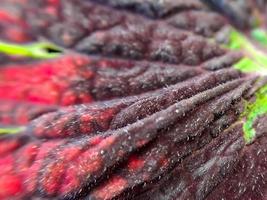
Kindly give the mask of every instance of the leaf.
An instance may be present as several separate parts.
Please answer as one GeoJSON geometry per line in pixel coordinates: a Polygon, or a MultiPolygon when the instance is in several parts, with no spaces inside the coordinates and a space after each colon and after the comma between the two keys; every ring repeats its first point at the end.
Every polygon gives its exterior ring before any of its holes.
{"type": "MultiPolygon", "coordinates": [[[[266,57],[264,47],[257,46],[249,34],[254,24],[250,24],[248,13],[255,11],[252,5],[247,13],[238,3],[234,14],[238,19],[229,18],[229,13],[213,10],[201,1],[137,1],[108,0],[94,1],[71,0],[41,1],[26,0],[16,2],[13,8],[18,10],[18,16],[23,16],[23,24],[15,17],[13,25],[20,29],[25,26],[37,38],[44,38],[57,45],[59,50],[64,49],[60,54],[40,54],[45,58],[27,61],[23,63],[17,62],[1,66],[0,73],[0,122],[9,125],[22,124],[26,127],[19,133],[0,136],[0,199],[41,199],[92,199],[101,200],[124,199],[207,199],[229,197],[230,193],[238,199],[253,198],[264,199],[266,177],[264,171],[266,156],[262,153],[257,156],[256,149],[265,152],[266,118],[266,57]],[[244,20],[244,27],[237,23],[240,19],[244,20]],[[234,20],[235,28],[229,23],[229,19],[234,20]],[[258,180],[256,188],[253,183],[254,178],[258,180]],[[256,189],[257,193],[249,192],[256,189]],[[225,30],[230,29],[229,35],[225,30]],[[245,28],[244,33],[240,27],[245,28]]],[[[2,46],[13,47],[8,53],[37,56],[35,46],[14,45],[5,42],[2,46]]],[[[0,5],[6,10],[11,1],[3,0],[0,5]]],[[[1,35],[3,40],[14,41],[14,37],[7,38],[5,34],[1,35]]]]}

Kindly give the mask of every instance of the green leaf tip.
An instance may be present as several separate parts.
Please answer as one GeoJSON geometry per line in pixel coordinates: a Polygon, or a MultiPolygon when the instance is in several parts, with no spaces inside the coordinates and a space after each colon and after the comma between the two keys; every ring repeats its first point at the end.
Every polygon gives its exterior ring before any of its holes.
{"type": "Polygon", "coordinates": [[[240,70],[241,72],[248,73],[256,73],[263,76],[266,75],[267,75],[267,62],[266,65],[260,64],[256,61],[250,58],[246,57],[245,57],[240,60],[240,61],[235,64],[234,63],[234,68],[240,70]]]}
{"type": "Polygon", "coordinates": [[[242,115],[246,117],[246,120],[243,126],[244,136],[246,143],[251,143],[254,139],[256,135],[256,132],[253,126],[256,120],[257,119],[262,116],[262,115],[267,114],[267,85],[264,85],[256,94],[256,99],[254,102],[246,104],[246,108],[243,114],[242,115]]]}
{"type": "Polygon", "coordinates": [[[46,59],[58,57],[62,52],[63,50],[57,46],[53,44],[46,42],[41,42],[24,45],[9,43],[1,41],[0,42],[0,53],[6,54],[9,55],[21,56],[25,57],[29,57],[37,59],[46,59]]]}
{"type": "MultiPolygon", "coordinates": [[[[237,50],[243,52],[244,56],[240,61],[234,64],[234,68],[239,70],[245,73],[256,73],[262,76],[267,76],[267,54],[251,42],[251,40],[241,33],[234,29],[232,29],[229,38],[229,42],[226,46],[226,48],[237,50]]],[[[263,115],[267,113],[267,84],[260,89],[256,93],[256,98],[254,102],[245,102],[245,111],[241,114],[241,118],[245,119],[243,126],[244,138],[246,143],[248,144],[252,142],[256,136],[256,131],[253,126],[256,120],[263,115]]],[[[267,35],[264,31],[259,29],[255,29],[255,30],[251,32],[253,39],[254,39],[263,44],[267,44],[267,35]]]]}
{"type": "Polygon", "coordinates": [[[257,28],[255,29],[253,29],[250,34],[251,34],[251,36],[254,40],[258,42],[262,45],[266,46],[267,44],[267,34],[263,29],[257,28]]]}
{"type": "MultiPolygon", "coordinates": [[[[229,36],[229,41],[225,48],[227,48],[240,51],[245,55],[245,57],[235,64],[234,67],[235,68],[241,71],[246,73],[250,73],[254,72],[260,75],[267,75],[267,55],[253,44],[248,38],[241,33],[234,29],[232,29],[229,36]]],[[[267,39],[266,37],[266,41],[267,43],[267,39]]]]}
{"type": "Polygon", "coordinates": [[[25,127],[8,127],[4,128],[0,128],[0,135],[11,134],[16,134],[21,132],[25,130],[25,127]]]}

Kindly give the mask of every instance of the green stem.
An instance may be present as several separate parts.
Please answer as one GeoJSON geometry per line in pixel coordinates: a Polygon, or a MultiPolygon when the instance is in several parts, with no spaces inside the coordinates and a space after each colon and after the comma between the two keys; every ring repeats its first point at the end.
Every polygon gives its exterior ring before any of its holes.
{"type": "Polygon", "coordinates": [[[0,135],[7,134],[16,134],[23,131],[24,129],[25,131],[25,127],[11,127],[13,128],[9,127],[7,128],[0,128],[0,135]]]}
{"type": "Polygon", "coordinates": [[[36,58],[41,59],[46,59],[58,57],[62,51],[60,48],[52,44],[44,42],[39,43],[35,43],[26,45],[21,45],[3,42],[4,41],[0,41],[0,52],[8,55],[12,55],[28,57],[36,58]]]}

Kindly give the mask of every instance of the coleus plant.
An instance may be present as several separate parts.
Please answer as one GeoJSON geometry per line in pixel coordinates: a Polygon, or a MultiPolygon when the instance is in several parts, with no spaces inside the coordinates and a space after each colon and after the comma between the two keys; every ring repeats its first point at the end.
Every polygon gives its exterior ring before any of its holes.
{"type": "Polygon", "coordinates": [[[163,1],[145,0],[98,0],[1,0],[0,5],[0,21],[1,35],[0,50],[3,54],[0,70],[0,135],[0,199],[90,199],[94,200],[133,199],[169,200],[178,199],[266,199],[267,195],[267,127],[265,122],[267,118],[267,69],[265,21],[264,17],[267,4],[262,1],[230,1],[167,0],[163,1]]]}

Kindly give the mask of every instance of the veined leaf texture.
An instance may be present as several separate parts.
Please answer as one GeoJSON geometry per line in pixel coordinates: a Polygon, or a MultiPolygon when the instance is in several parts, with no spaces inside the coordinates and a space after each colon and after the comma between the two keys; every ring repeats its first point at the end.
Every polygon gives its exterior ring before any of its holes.
{"type": "Polygon", "coordinates": [[[160,0],[0,0],[0,105],[0,200],[40,199],[107,200],[205,200],[223,199],[244,200],[263,200],[267,198],[267,141],[266,137],[267,103],[266,76],[267,62],[265,36],[267,3],[264,1],[160,0]],[[50,45],[34,45],[41,41],[50,45]]]}

